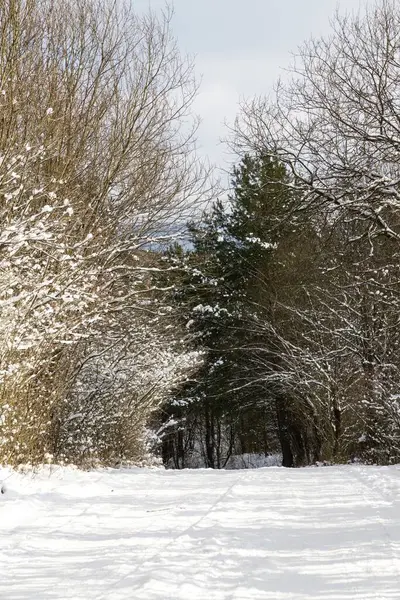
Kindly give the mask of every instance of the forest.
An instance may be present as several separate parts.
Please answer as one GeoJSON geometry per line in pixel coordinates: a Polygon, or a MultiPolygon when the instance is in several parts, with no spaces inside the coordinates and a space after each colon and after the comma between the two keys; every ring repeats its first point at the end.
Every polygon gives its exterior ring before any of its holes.
{"type": "Polygon", "coordinates": [[[308,40],[299,48],[288,77],[277,84],[274,95],[243,100],[236,121],[227,128],[226,143],[235,157],[227,186],[218,177],[217,170],[199,157],[195,147],[198,121],[192,106],[199,88],[193,60],[182,53],[172,31],[173,11],[137,13],[130,2],[92,0],[9,0],[0,2],[0,464],[149,465],[162,461],[167,468],[203,467],[226,468],[234,457],[250,455],[279,456],[285,468],[325,463],[391,464],[400,462],[400,9],[396,0],[382,1],[358,16],[334,16],[330,37],[308,40]]]}

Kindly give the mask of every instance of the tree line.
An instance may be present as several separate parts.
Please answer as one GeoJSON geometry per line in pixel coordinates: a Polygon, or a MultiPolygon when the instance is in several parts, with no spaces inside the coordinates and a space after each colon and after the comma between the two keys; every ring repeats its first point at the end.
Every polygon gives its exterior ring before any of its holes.
{"type": "Polygon", "coordinates": [[[355,459],[386,464],[399,461],[400,441],[399,347],[400,71],[400,11],[396,2],[383,1],[360,16],[335,16],[330,37],[305,43],[299,50],[287,81],[278,83],[274,98],[257,98],[244,103],[232,131],[231,143],[239,158],[228,202],[217,202],[201,221],[190,228],[193,250],[176,249],[171,254],[172,264],[178,263],[182,273],[174,299],[185,313],[186,325],[206,357],[197,376],[185,384],[166,412],[165,421],[172,420],[164,441],[164,460],[178,467],[200,464],[210,467],[223,467],[234,454],[282,452],[284,466],[299,466],[323,460],[344,462],[355,459]]]}
{"type": "Polygon", "coordinates": [[[304,43],[295,59],[290,77],[277,85],[275,97],[253,99],[243,104],[228,140],[237,157],[228,194],[217,194],[214,175],[195,155],[196,121],[191,108],[197,89],[192,62],[181,54],[171,30],[171,12],[137,14],[129,1],[7,0],[0,8],[0,462],[14,464],[50,461],[84,465],[146,462],[157,451],[169,467],[204,466],[223,469],[233,455],[282,453],[283,466],[300,466],[320,461],[398,463],[400,451],[399,329],[400,89],[400,10],[394,1],[384,0],[361,16],[335,16],[331,37],[304,43]]]}

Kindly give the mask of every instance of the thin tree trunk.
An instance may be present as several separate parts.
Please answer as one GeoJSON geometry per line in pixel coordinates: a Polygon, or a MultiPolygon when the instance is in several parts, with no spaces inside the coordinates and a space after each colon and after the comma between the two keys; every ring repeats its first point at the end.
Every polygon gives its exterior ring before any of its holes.
{"type": "Polygon", "coordinates": [[[281,446],[282,452],[282,466],[290,468],[294,466],[294,459],[292,450],[290,437],[288,427],[288,423],[287,412],[284,406],[284,401],[280,398],[276,398],[276,410],[278,430],[278,434],[281,446]]]}

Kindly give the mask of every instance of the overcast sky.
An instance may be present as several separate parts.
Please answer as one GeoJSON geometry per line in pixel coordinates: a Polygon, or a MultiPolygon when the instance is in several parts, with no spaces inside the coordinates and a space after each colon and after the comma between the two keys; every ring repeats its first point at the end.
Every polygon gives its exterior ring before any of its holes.
{"type": "MultiPolygon", "coordinates": [[[[295,50],[301,42],[313,36],[317,37],[329,33],[329,20],[338,6],[341,11],[358,11],[374,0],[292,0],[174,0],[173,5],[175,9],[173,28],[183,52],[194,54],[196,58],[196,71],[201,80],[200,92],[195,104],[195,109],[202,119],[199,135],[199,150],[222,168],[228,168],[227,161],[231,159],[219,141],[224,135],[224,121],[233,122],[238,109],[238,103],[241,98],[270,92],[281,71],[291,62],[290,52],[295,50]]],[[[157,10],[165,5],[164,0],[133,0],[134,4],[142,7],[150,5],[157,10]]]]}

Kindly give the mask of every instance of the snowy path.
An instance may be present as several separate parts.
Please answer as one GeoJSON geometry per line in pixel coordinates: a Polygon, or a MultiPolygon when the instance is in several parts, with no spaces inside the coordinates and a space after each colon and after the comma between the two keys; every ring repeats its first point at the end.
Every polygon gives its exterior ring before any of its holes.
{"type": "MultiPolygon", "coordinates": [[[[276,468],[242,471],[189,471],[179,472],[156,470],[110,471],[82,473],[68,469],[57,469],[52,475],[11,475],[6,482],[9,491],[0,497],[0,598],[7,600],[169,600],[400,600],[400,468],[336,467],[330,468],[291,470],[276,468]]],[[[0,479],[9,473],[0,470],[0,479]]]]}

